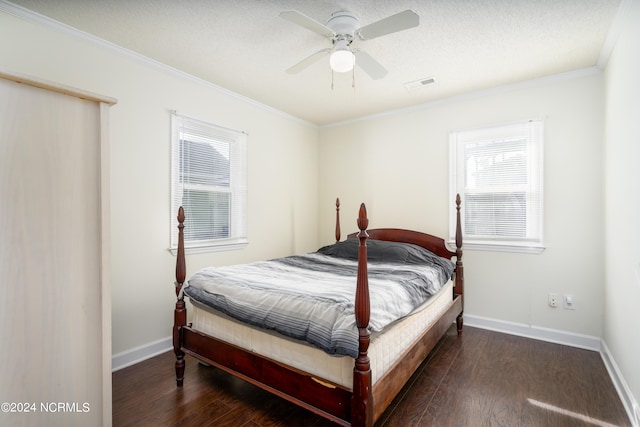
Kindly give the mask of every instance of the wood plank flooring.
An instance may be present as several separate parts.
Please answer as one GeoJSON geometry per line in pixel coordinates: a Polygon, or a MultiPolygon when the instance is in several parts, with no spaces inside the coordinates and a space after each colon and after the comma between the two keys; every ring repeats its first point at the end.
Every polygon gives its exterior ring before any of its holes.
{"type": "MultiPolygon", "coordinates": [[[[457,337],[453,326],[382,416],[375,427],[439,426],[471,427],[490,426],[583,426],[626,427],[631,425],[599,354],[594,352],[465,326],[463,337],[457,337]]],[[[113,373],[113,426],[177,426],[218,427],[307,426],[322,427],[335,425],[330,422],[214,368],[201,365],[193,358],[188,357],[183,388],[176,388],[173,367],[174,357],[172,351],[113,373]]]]}

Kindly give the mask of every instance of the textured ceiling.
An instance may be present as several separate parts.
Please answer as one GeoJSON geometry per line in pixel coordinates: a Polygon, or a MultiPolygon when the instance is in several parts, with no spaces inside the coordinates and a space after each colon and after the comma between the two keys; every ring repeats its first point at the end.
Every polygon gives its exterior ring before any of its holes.
{"type": "Polygon", "coordinates": [[[323,125],[429,102],[465,93],[589,67],[596,65],[621,0],[322,0],[318,1],[267,0],[11,0],[15,4],[86,32],[314,124],[323,125]],[[354,88],[351,73],[332,73],[326,60],[319,61],[294,76],[284,71],[312,53],[331,45],[327,39],[279,17],[281,10],[296,10],[324,24],[334,11],[345,9],[355,12],[363,26],[407,9],[415,11],[421,19],[418,27],[371,40],[354,42],[390,71],[383,79],[373,80],[356,66],[354,88]],[[435,83],[407,91],[404,83],[433,76],[435,83]]]}

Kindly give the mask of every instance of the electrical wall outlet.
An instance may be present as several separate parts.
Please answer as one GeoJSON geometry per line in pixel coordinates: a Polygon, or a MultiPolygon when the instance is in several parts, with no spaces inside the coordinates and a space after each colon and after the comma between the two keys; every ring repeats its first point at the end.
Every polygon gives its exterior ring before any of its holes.
{"type": "Polygon", "coordinates": [[[558,307],[560,299],[560,295],[558,294],[553,293],[549,293],[548,298],[548,302],[549,306],[554,308],[558,307]]]}
{"type": "Polygon", "coordinates": [[[563,309],[575,310],[576,309],[574,296],[573,295],[565,294],[567,295],[563,295],[563,309]]]}

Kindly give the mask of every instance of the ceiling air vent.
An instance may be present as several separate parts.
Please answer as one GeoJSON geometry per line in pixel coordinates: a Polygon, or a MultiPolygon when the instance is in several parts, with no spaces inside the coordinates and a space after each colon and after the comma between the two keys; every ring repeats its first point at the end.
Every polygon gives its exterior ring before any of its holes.
{"type": "Polygon", "coordinates": [[[405,83],[404,84],[405,89],[410,90],[414,90],[427,85],[435,83],[435,79],[432,77],[428,77],[426,78],[425,78],[405,83]]]}

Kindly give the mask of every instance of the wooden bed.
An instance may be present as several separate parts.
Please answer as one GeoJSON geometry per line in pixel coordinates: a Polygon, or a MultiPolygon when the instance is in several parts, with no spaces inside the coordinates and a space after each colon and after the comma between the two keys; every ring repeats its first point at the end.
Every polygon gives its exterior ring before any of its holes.
{"type": "MultiPolygon", "coordinates": [[[[177,386],[183,386],[186,354],[212,365],[341,425],[348,426],[372,426],[454,321],[456,321],[458,335],[462,334],[463,320],[463,289],[462,236],[460,222],[460,196],[456,200],[457,216],[456,239],[456,251],[450,251],[442,238],[415,231],[388,228],[367,230],[368,222],[365,204],[361,205],[357,222],[360,231],[348,236],[359,239],[355,311],[356,323],[358,330],[358,357],[354,360],[352,389],[341,387],[309,373],[208,335],[187,324],[187,314],[182,289],[186,276],[184,245],[184,210],[180,208],[178,216],[179,240],[176,267],[176,293],[178,297],[174,312],[173,343],[176,360],[175,366],[177,386]],[[370,334],[368,328],[370,317],[370,308],[367,263],[367,239],[409,243],[420,246],[442,257],[452,259],[456,257],[453,294],[445,309],[413,343],[403,351],[402,356],[373,384],[369,356],[370,334]]],[[[336,204],[336,240],[340,242],[339,200],[336,204]]]]}

